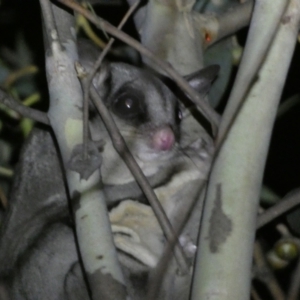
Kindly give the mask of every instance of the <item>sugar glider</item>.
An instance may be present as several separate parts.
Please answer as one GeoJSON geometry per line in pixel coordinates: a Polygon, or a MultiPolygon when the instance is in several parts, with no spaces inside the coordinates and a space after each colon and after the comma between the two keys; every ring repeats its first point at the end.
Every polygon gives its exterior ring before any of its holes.
{"type": "MultiPolygon", "coordinates": [[[[56,145],[49,129],[34,129],[24,147],[17,167],[8,210],[0,229],[0,284],[7,292],[9,300],[42,300],[91,299],[84,277],[75,238],[73,222],[69,208],[63,174],[56,145]]],[[[186,206],[190,205],[189,199],[197,194],[197,188],[192,189],[197,179],[205,179],[213,149],[211,139],[188,110],[182,108],[173,92],[159,79],[149,72],[126,64],[106,62],[94,78],[93,83],[111,113],[135,158],[154,188],[174,226],[176,226],[178,214],[186,206]]],[[[112,224],[116,244],[127,281],[129,293],[136,299],[143,299],[147,283],[146,276],[149,269],[155,266],[161,253],[164,242],[164,238],[147,202],[126,166],[114,150],[107,132],[99,116],[92,112],[91,117],[91,139],[104,141],[101,151],[103,158],[101,172],[112,224]],[[141,229],[135,231],[136,226],[141,229]]],[[[80,61],[89,71],[99,53],[90,44],[79,42],[80,61]]],[[[190,82],[197,78],[201,87],[209,85],[212,81],[211,70],[189,77],[190,82]]]]}

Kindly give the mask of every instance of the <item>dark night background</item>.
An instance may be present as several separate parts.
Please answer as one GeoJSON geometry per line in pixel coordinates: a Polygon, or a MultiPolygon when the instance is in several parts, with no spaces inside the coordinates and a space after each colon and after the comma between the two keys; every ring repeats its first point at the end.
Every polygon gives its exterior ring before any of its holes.
{"type": "MultiPolygon", "coordinates": [[[[275,124],[265,171],[264,180],[264,184],[270,188],[281,197],[299,186],[300,172],[300,104],[298,103],[283,116],[277,119],[275,124]]],[[[38,87],[44,98],[47,99],[47,91],[44,73],[44,57],[42,31],[40,13],[38,1],[34,0],[6,0],[1,3],[0,8],[0,49],[4,46],[9,48],[15,51],[15,36],[21,32],[24,36],[33,54],[35,62],[41,70],[36,78],[38,87]]],[[[282,101],[300,93],[300,75],[299,44],[298,42],[291,65],[282,97],[282,101]]],[[[15,152],[12,159],[12,165],[16,162],[17,158],[18,150],[21,144],[20,139],[21,135],[17,128],[15,121],[10,120],[0,111],[0,117],[4,123],[4,127],[0,133],[0,138],[15,144],[15,152]]],[[[97,10],[98,14],[115,25],[121,20],[127,8],[124,4],[123,6],[107,6],[97,10]]],[[[269,226],[261,232],[266,235],[272,240],[277,236],[269,226]]],[[[247,34],[247,29],[243,29],[238,35],[239,42],[243,45],[247,34]]],[[[135,32],[132,22],[125,26],[125,30],[129,33],[135,32]]],[[[47,110],[47,100],[36,106],[45,111],[47,110]]]]}

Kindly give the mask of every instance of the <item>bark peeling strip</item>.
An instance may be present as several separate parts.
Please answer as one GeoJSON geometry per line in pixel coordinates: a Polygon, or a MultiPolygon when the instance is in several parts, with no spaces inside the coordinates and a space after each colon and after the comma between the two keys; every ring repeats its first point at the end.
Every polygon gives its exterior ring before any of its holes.
{"type": "Polygon", "coordinates": [[[220,247],[226,240],[232,231],[232,222],[230,218],[226,215],[222,209],[222,186],[220,182],[216,188],[216,198],[214,202],[214,207],[210,218],[209,233],[208,238],[210,242],[209,243],[210,251],[213,253],[217,253],[220,247]]]}

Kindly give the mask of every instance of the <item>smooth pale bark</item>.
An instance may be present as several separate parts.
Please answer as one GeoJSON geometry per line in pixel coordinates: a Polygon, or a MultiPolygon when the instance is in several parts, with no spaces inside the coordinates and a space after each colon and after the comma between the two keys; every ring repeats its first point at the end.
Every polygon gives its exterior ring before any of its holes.
{"type": "MultiPolygon", "coordinates": [[[[73,22],[73,16],[54,5],[49,6],[49,2],[40,0],[46,27],[47,46],[46,65],[50,102],[48,117],[56,137],[65,168],[68,187],[75,219],[77,236],[82,259],[91,290],[93,299],[112,299],[112,295],[119,299],[126,299],[126,294],[124,280],[114,244],[104,195],[102,191],[100,169],[96,166],[95,170],[87,179],[83,179],[76,168],[74,170],[74,149],[83,144],[82,89],[76,73],[74,64],[78,59],[75,38],[75,28],[73,22]]],[[[80,150],[76,156],[83,158],[80,150]]]]}
{"type": "MultiPolygon", "coordinates": [[[[142,44],[150,50],[161,59],[168,61],[181,75],[185,75],[190,74],[202,68],[203,66],[203,49],[201,32],[195,29],[195,23],[193,19],[193,13],[191,10],[195,1],[194,0],[186,1],[166,1],[150,0],[147,5],[146,16],[141,33],[141,38],[142,44]]],[[[149,64],[150,62],[146,57],[142,57],[144,61],[149,64]]],[[[163,73],[160,69],[159,71],[163,73]]]]}
{"type": "Polygon", "coordinates": [[[192,292],[192,299],[230,300],[235,299],[249,299],[250,291],[252,256],[255,231],[257,210],[263,172],[271,134],[277,108],[297,38],[300,12],[300,0],[291,0],[287,11],[281,20],[280,26],[266,58],[258,75],[257,81],[253,85],[216,157],[208,185],[204,214],[199,243],[194,281],[192,292]]]}
{"type": "Polygon", "coordinates": [[[219,128],[217,143],[218,145],[225,138],[226,134],[246,96],[247,93],[250,86],[253,82],[262,62],[264,59],[276,32],[282,15],[289,0],[256,0],[252,18],[245,48],[243,55],[235,81],[235,83],[230,95],[225,111],[222,117],[222,121],[219,128]]]}

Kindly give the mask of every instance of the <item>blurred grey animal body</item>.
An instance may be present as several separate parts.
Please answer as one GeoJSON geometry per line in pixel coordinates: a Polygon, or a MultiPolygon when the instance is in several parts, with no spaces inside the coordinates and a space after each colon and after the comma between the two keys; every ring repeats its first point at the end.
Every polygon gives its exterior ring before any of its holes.
{"type": "MultiPolygon", "coordinates": [[[[0,279],[8,294],[10,300],[62,300],[71,299],[89,300],[90,296],[84,277],[74,231],[73,221],[64,180],[63,171],[54,137],[49,129],[39,129],[34,129],[24,147],[17,167],[8,210],[1,226],[0,245],[0,279]]],[[[194,183],[206,178],[213,150],[212,141],[206,132],[192,116],[189,110],[181,109],[177,99],[168,87],[150,73],[122,63],[106,63],[94,78],[93,83],[113,116],[132,153],[157,193],[174,227],[179,222],[178,215],[192,205],[199,192],[194,183]]],[[[161,254],[164,243],[164,237],[142,192],[124,163],[113,148],[111,140],[99,116],[92,116],[90,128],[92,140],[105,142],[100,150],[103,160],[101,170],[108,207],[112,207],[110,214],[115,241],[128,285],[129,293],[136,299],[143,299],[146,293],[147,273],[156,265],[161,254]],[[132,236],[145,235],[145,240],[134,241],[129,237],[125,238],[123,232],[132,232],[132,236]],[[135,218],[139,219],[132,228],[129,223],[135,218]],[[143,221],[148,220],[147,228],[143,227],[143,221]],[[141,227],[140,231],[133,232],[136,226],[141,227]]],[[[79,45],[79,52],[82,63],[89,71],[99,53],[87,45],[79,45]]],[[[195,242],[197,232],[190,232],[192,225],[188,222],[184,230],[186,236],[195,242]]],[[[209,85],[212,79],[207,79],[203,72],[201,81],[209,85]]],[[[160,299],[177,299],[170,295],[165,295],[160,299]]]]}

